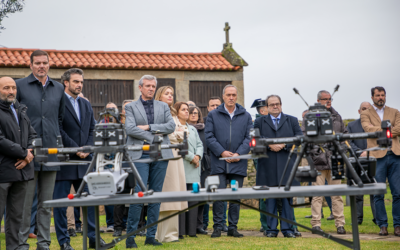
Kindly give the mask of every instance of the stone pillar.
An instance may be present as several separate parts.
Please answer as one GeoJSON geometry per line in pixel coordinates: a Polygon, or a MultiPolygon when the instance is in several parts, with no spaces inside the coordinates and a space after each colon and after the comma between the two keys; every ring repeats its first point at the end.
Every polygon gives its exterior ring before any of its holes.
{"type": "Polygon", "coordinates": [[[139,100],[139,98],[141,94],[141,92],[139,90],[139,80],[141,79],[133,79],[133,83],[134,87],[133,85],[134,96],[134,100],[139,100]]]}
{"type": "Polygon", "coordinates": [[[189,101],[189,82],[191,81],[177,80],[175,84],[176,92],[176,101],[174,102],[185,102],[189,101]]]}

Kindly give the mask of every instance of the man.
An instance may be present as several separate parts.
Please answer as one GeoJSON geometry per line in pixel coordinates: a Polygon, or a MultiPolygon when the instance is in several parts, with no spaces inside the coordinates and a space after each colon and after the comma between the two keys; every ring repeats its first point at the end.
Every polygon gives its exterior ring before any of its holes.
{"type": "MultiPolygon", "coordinates": [[[[65,88],[65,115],[60,130],[64,147],[70,147],[93,146],[93,132],[95,124],[92,107],[89,102],[84,99],[79,97],[83,87],[84,78],[83,71],[77,68],[72,68],[64,72],[61,78],[65,88]]],[[[61,166],[61,170],[57,172],[53,198],[58,199],[66,198],[70,192],[72,185],[77,192],[89,165],[70,165],[68,166],[61,166]]],[[[57,239],[62,250],[73,250],[70,244],[70,236],[68,231],[66,211],[67,213],[67,207],[53,208],[55,226],[57,239]]],[[[88,207],[88,228],[89,248],[95,248],[95,224],[94,207],[88,207]]],[[[92,156],[87,153],[78,152],[78,153],[69,155],[71,160],[92,160],[92,156]]],[[[106,243],[100,238],[101,246],[106,243]]],[[[83,191],[88,192],[87,184],[83,191]]]]}
{"type": "MultiPolygon", "coordinates": [[[[312,150],[311,157],[317,169],[322,175],[317,176],[316,181],[314,185],[325,185],[325,181],[327,181],[329,185],[336,185],[341,184],[341,180],[331,180],[331,164],[330,157],[332,153],[325,144],[323,147],[324,151],[319,148],[312,150]]],[[[342,118],[336,110],[332,106],[332,99],[330,93],[325,90],[320,90],[317,95],[317,101],[324,106],[331,112],[333,125],[333,129],[335,133],[347,133],[347,131],[342,120],[342,118]]],[[[331,196],[332,204],[332,212],[335,219],[335,224],[338,234],[347,234],[344,228],[345,222],[343,201],[341,196],[331,196]]],[[[321,231],[321,212],[323,197],[312,197],[312,217],[311,224],[313,229],[321,231]]],[[[303,122],[303,131],[305,126],[303,122]]]]}
{"type": "Polygon", "coordinates": [[[34,178],[32,146],[32,140],[36,137],[36,133],[32,127],[29,119],[26,113],[27,107],[16,100],[17,90],[15,81],[9,77],[2,77],[0,80],[0,169],[0,214],[2,217],[7,205],[7,215],[5,219],[5,229],[6,249],[14,249],[18,248],[19,244],[18,232],[22,221],[22,208],[24,205],[24,200],[28,185],[28,181],[34,178]]]}
{"type": "MultiPolygon", "coordinates": [[[[174,132],[175,128],[175,123],[171,115],[169,106],[166,103],[154,100],[154,96],[157,83],[156,77],[149,75],[144,75],[139,81],[139,90],[141,93],[140,99],[125,106],[126,115],[126,130],[128,137],[128,144],[140,145],[153,143],[154,138],[154,134],[163,134],[163,144],[169,144],[168,134],[174,132]]],[[[144,184],[148,183],[149,188],[157,192],[161,192],[163,185],[167,167],[169,161],[159,161],[150,163],[135,163],[135,164],[144,184]]],[[[132,204],[129,209],[127,231],[129,233],[136,230],[139,222],[143,204],[132,204]]],[[[150,224],[158,220],[160,207],[160,203],[148,204],[148,211],[147,222],[150,224]]],[[[155,240],[155,235],[157,228],[157,224],[147,230],[145,244],[156,246],[163,245],[155,240]]],[[[132,160],[143,159],[149,159],[148,153],[137,151],[130,151],[129,154],[132,160]]],[[[135,236],[131,236],[126,241],[126,248],[136,248],[137,246],[134,240],[135,236]]],[[[162,149],[162,157],[166,159],[173,158],[172,149],[162,149]]],[[[142,191],[138,184],[134,192],[142,191]]]]}
{"type": "MultiPolygon", "coordinates": [[[[249,131],[253,127],[251,116],[242,106],[236,103],[237,99],[237,88],[233,85],[226,85],[223,90],[223,97],[224,103],[208,114],[205,130],[206,143],[208,148],[211,152],[210,156],[211,162],[211,175],[218,175],[220,182],[219,189],[226,188],[230,181],[235,180],[241,189],[244,177],[247,176],[247,160],[233,159],[228,159],[220,162],[219,158],[233,157],[249,153],[250,149],[249,144],[250,140],[249,131]]],[[[240,205],[231,202],[229,206],[228,219],[229,223],[228,230],[228,236],[239,237],[244,237],[237,230],[237,225],[239,218],[240,205]]],[[[223,222],[224,206],[224,201],[216,201],[213,205],[213,209],[214,231],[211,236],[213,238],[221,236],[221,231],[223,222]]]]}
{"type": "MultiPolygon", "coordinates": [[[[204,187],[205,185],[205,179],[210,175],[211,167],[211,163],[210,156],[211,152],[208,149],[206,143],[204,143],[205,150],[204,151],[204,157],[202,158],[201,181],[201,186],[204,187]]],[[[203,225],[202,227],[203,231],[199,230],[198,231],[197,233],[201,234],[205,234],[209,221],[209,204],[205,204],[204,206],[203,215],[203,225]]],[[[222,100],[220,97],[216,96],[212,96],[209,100],[207,106],[208,113],[215,109],[222,104],[222,100]]],[[[226,202],[224,202],[224,213],[222,231],[226,232],[228,231],[228,227],[226,225],[226,202]]],[[[203,119],[205,126],[207,121],[207,117],[206,115],[203,119]]]]}
{"type": "MultiPolygon", "coordinates": [[[[381,131],[381,122],[384,120],[390,120],[392,127],[392,146],[390,150],[371,151],[370,155],[377,158],[377,166],[375,178],[377,182],[386,183],[386,179],[387,177],[393,198],[392,206],[392,210],[394,231],[394,235],[400,237],[400,185],[399,181],[400,175],[400,145],[399,141],[400,129],[400,114],[398,110],[385,105],[386,101],[386,90],[382,87],[375,87],[371,89],[372,100],[374,104],[365,111],[361,113],[361,123],[365,132],[372,132],[381,131]]],[[[374,200],[376,211],[375,218],[380,230],[379,235],[384,236],[388,235],[387,226],[388,228],[388,221],[384,201],[384,195],[375,195],[374,200]]],[[[376,139],[367,139],[367,148],[377,147],[376,139]]]]}
{"type": "MultiPolygon", "coordinates": [[[[16,81],[17,87],[17,100],[28,107],[27,114],[38,137],[42,138],[43,146],[47,148],[57,147],[57,136],[60,135],[60,128],[64,114],[64,88],[62,84],[48,77],[49,65],[49,59],[48,55],[45,51],[35,50],[30,56],[32,74],[25,78],[20,79],[16,81]]],[[[38,232],[37,239],[37,249],[42,250],[49,249],[51,242],[50,232],[51,212],[51,208],[44,208],[42,202],[53,199],[53,193],[57,170],[58,172],[61,167],[47,167],[34,162],[34,180],[29,181],[23,208],[23,221],[19,233],[20,250],[29,249],[29,245],[27,241],[29,233],[31,216],[31,209],[35,192],[35,187],[37,182],[37,195],[38,199],[37,216],[37,228],[38,232]]],[[[57,161],[57,155],[49,155],[49,162],[57,161]]]]}
{"type": "MultiPolygon", "coordinates": [[[[302,134],[297,118],[282,113],[282,105],[281,98],[276,95],[271,95],[266,98],[266,103],[269,115],[260,117],[256,119],[254,127],[259,128],[261,136],[270,138],[285,137],[294,137],[302,134]]],[[[259,159],[256,177],[256,185],[278,186],[283,173],[283,167],[286,164],[292,145],[280,144],[275,144],[268,147],[268,154],[269,158],[263,158],[259,159]]],[[[282,217],[292,221],[294,220],[294,212],[291,206],[292,202],[292,198],[283,198],[285,199],[280,199],[282,204],[282,217]]],[[[268,228],[265,235],[268,237],[277,237],[279,230],[277,229],[278,221],[277,219],[268,216],[267,219],[268,228]]],[[[294,231],[291,225],[283,221],[280,221],[280,229],[284,236],[288,238],[296,238],[294,231]]],[[[278,199],[266,199],[265,203],[268,212],[277,215],[277,203],[278,199]]],[[[287,181],[295,160],[294,157],[289,164],[288,169],[284,177],[282,185],[285,185],[287,181]]],[[[298,181],[293,181],[292,185],[299,185],[298,181]]]]}
{"type": "MultiPolygon", "coordinates": [[[[358,119],[354,121],[349,123],[348,124],[347,129],[349,133],[363,133],[365,132],[361,124],[361,119],[358,119]]],[[[349,142],[354,152],[365,150],[367,147],[367,142],[366,138],[361,140],[350,140],[349,142]]],[[[360,196],[356,196],[358,224],[361,225],[363,221],[363,203],[364,197],[365,196],[361,195],[360,196]]],[[[370,204],[373,216],[373,221],[376,225],[376,219],[375,205],[373,199],[374,195],[370,195],[370,204]]],[[[369,102],[362,102],[359,108],[358,113],[360,114],[364,111],[368,109],[371,105],[369,102]]],[[[360,157],[366,157],[368,152],[364,151],[356,156],[360,157]]]]}

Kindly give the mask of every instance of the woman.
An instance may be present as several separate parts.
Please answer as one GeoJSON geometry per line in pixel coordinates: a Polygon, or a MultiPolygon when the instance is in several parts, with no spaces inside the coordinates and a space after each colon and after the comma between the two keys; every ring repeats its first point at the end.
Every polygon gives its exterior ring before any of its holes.
{"type": "MultiPolygon", "coordinates": [[[[186,181],[185,177],[183,159],[169,161],[163,186],[162,192],[186,191],[186,181]]],[[[167,103],[170,108],[171,113],[176,125],[175,131],[168,136],[171,144],[181,143],[183,140],[184,132],[188,132],[186,124],[182,125],[179,122],[176,111],[173,107],[173,97],[174,91],[171,86],[163,86],[158,89],[155,96],[155,100],[158,100],[167,103]]],[[[158,224],[157,230],[155,238],[160,242],[179,242],[179,217],[176,216],[158,224]]],[[[162,202],[160,208],[159,220],[179,211],[187,208],[188,206],[187,202],[162,202]]],[[[177,153],[176,149],[172,149],[175,158],[180,156],[177,153]]]]}
{"type": "MultiPolygon", "coordinates": [[[[204,187],[205,183],[205,170],[209,170],[210,166],[210,162],[209,158],[206,153],[207,149],[205,139],[205,135],[204,131],[205,125],[203,122],[203,117],[201,111],[199,107],[190,107],[189,110],[189,117],[188,124],[196,128],[197,131],[199,135],[200,139],[203,144],[203,153],[200,167],[201,177],[200,179],[201,187],[204,187]]],[[[198,207],[197,224],[197,231],[196,229],[197,234],[207,234],[207,233],[203,228],[203,219],[204,205],[198,207]]]]}
{"type": "MultiPolygon", "coordinates": [[[[188,127],[189,133],[188,138],[189,150],[188,154],[183,158],[184,165],[186,182],[186,186],[187,190],[192,190],[192,185],[196,182],[200,182],[201,166],[201,160],[203,156],[203,144],[200,139],[199,135],[196,130],[196,128],[186,123],[189,118],[189,108],[187,103],[179,102],[174,105],[174,107],[177,111],[177,116],[179,120],[180,124],[184,124],[188,127]]],[[[179,216],[179,229],[180,235],[188,235],[192,237],[196,237],[197,225],[198,209],[197,207],[179,216]]],[[[188,202],[188,206],[193,206],[199,202],[188,202]]]]}

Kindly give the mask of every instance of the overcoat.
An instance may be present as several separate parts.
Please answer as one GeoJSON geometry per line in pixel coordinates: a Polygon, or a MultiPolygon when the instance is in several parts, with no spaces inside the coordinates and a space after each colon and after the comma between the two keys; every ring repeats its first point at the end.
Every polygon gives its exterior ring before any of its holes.
{"type": "MultiPolygon", "coordinates": [[[[17,100],[28,107],[27,114],[36,133],[38,138],[42,138],[43,147],[48,148],[57,147],[57,136],[60,135],[60,126],[62,122],[64,114],[64,86],[60,83],[54,80],[49,77],[46,85],[44,88],[41,82],[37,80],[32,73],[28,77],[16,80],[17,88],[17,100]]],[[[53,167],[49,167],[43,166],[35,162],[35,171],[57,171],[61,168],[59,166],[53,167]]],[[[58,161],[56,155],[49,155],[48,161],[51,162],[58,161]]]]}
{"type": "Polygon", "coordinates": [[[189,131],[188,144],[189,142],[189,153],[185,156],[183,161],[184,163],[185,173],[186,183],[191,183],[200,182],[201,168],[201,162],[203,155],[203,150],[204,150],[202,142],[197,131],[195,127],[192,126],[187,124],[189,131]],[[199,167],[196,168],[196,166],[190,163],[193,159],[196,155],[200,156],[200,163],[199,167]]]}
{"type": "Polygon", "coordinates": [[[236,103],[236,110],[232,119],[229,114],[225,109],[224,104],[222,104],[208,114],[206,123],[205,132],[207,146],[210,151],[211,167],[211,175],[222,174],[235,174],[243,176],[247,176],[247,160],[242,160],[232,163],[228,163],[219,159],[224,151],[228,151],[242,155],[248,154],[250,150],[250,136],[249,134],[250,130],[253,126],[251,115],[240,105],[236,103]]]}
{"type": "Polygon", "coordinates": [[[36,137],[36,133],[30,123],[30,121],[26,113],[27,109],[26,105],[20,104],[16,101],[14,105],[18,118],[18,123],[9,104],[0,100],[0,179],[0,183],[4,183],[33,180],[34,176],[34,172],[33,161],[20,170],[16,169],[15,165],[19,159],[25,159],[28,153],[27,149],[32,148],[32,142],[36,137]]]}
{"type": "MultiPolygon", "coordinates": [[[[77,100],[79,104],[80,118],[79,120],[74,109],[70,101],[66,95],[64,95],[65,101],[65,114],[60,130],[64,147],[79,147],[89,145],[93,145],[93,132],[95,124],[92,107],[90,103],[82,97],[77,100]]],[[[56,181],[67,180],[75,180],[82,179],[86,172],[89,165],[69,165],[67,166],[60,166],[61,170],[57,172],[56,181]]],[[[70,154],[70,160],[85,160],[89,161],[92,160],[92,156],[90,155],[84,159],[82,159],[75,154],[70,154]]]]}
{"type": "MultiPolygon", "coordinates": [[[[164,182],[162,192],[169,192],[186,191],[186,185],[185,172],[183,160],[182,158],[178,160],[169,160],[164,182]]],[[[171,144],[177,144],[183,142],[184,135],[184,131],[189,131],[186,125],[181,125],[177,117],[173,115],[173,119],[176,125],[174,132],[168,135],[171,144]]],[[[182,202],[165,202],[161,203],[160,208],[160,212],[167,211],[174,211],[186,209],[188,206],[187,200],[182,202]]],[[[172,148],[173,157],[179,157],[178,150],[172,148]]]]}
{"type": "MultiPolygon", "coordinates": [[[[284,148],[278,152],[271,151],[269,146],[267,150],[268,158],[262,158],[258,159],[258,163],[256,177],[256,185],[278,186],[292,146],[292,144],[287,144],[284,148]]],[[[258,128],[262,138],[275,138],[299,136],[303,135],[297,118],[281,113],[281,117],[278,125],[276,129],[270,115],[263,116],[256,119],[254,124],[254,128],[258,128]]],[[[294,155],[291,160],[281,185],[285,185],[292,169],[296,157],[294,155]]],[[[299,181],[293,180],[292,185],[294,186],[299,185],[299,181]]]]}

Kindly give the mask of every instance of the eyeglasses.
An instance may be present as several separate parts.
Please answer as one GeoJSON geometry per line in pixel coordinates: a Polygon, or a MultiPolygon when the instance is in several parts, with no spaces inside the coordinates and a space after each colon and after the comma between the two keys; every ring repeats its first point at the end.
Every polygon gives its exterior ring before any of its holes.
{"type": "Polygon", "coordinates": [[[191,113],[191,115],[198,115],[200,113],[196,112],[192,112],[194,113],[191,113]]]}
{"type": "Polygon", "coordinates": [[[268,104],[268,106],[274,107],[278,107],[282,104],[278,103],[274,103],[276,104],[268,104]]]}
{"type": "Polygon", "coordinates": [[[324,98],[326,99],[319,99],[322,101],[333,101],[333,99],[331,98],[327,99],[329,98],[324,98]]]}

